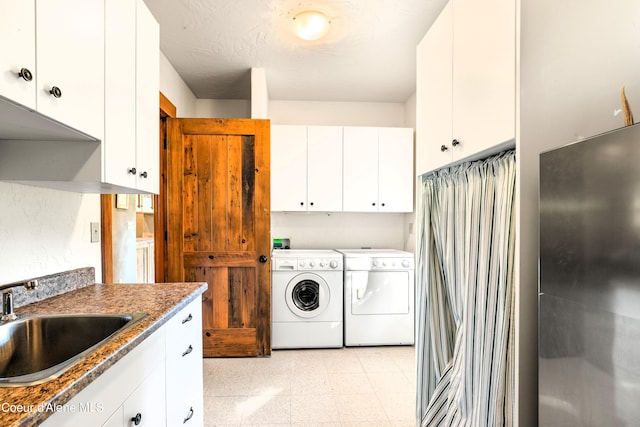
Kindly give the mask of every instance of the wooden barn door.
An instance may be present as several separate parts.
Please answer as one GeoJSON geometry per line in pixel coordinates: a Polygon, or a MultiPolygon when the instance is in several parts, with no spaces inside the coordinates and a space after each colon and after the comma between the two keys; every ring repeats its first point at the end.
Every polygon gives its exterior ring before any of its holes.
{"type": "Polygon", "coordinates": [[[269,121],[244,119],[168,119],[168,181],[167,268],[169,281],[206,281],[209,287],[203,298],[203,351],[205,357],[228,356],[261,356],[270,354],[271,297],[270,292],[270,168],[269,121]]]}

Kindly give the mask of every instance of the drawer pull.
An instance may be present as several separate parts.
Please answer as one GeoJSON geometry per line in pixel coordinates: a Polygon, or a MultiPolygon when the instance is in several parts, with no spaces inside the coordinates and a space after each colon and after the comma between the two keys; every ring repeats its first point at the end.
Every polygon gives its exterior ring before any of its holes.
{"type": "Polygon", "coordinates": [[[132,423],[137,426],[138,425],[141,423],[142,417],[141,413],[137,413],[134,418],[133,416],[131,419],[132,423]]]}
{"type": "Polygon", "coordinates": [[[191,406],[187,417],[183,420],[183,424],[187,423],[193,416],[194,414],[193,406],[192,408],[191,406]]]}
{"type": "Polygon", "coordinates": [[[192,345],[189,345],[189,346],[182,354],[183,357],[189,354],[193,351],[193,349],[192,345]]]}
{"type": "Polygon", "coordinates": [[[192,320],[193,318],[192,314],[190,312],[189,315],[187,317],[182,320],[182,324],[184,324],[192,320]]]}

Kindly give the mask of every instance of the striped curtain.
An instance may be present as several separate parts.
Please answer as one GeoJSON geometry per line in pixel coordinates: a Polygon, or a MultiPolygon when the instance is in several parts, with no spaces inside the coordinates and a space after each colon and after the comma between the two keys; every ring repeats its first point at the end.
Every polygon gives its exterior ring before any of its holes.
{"type": "Polygon", "coordinates": [[[483,161],[469,162],[424,176],[419,190],[421,203],[418,207],[417,280],[417,342],[416,347],[418,368],[417,418],[420,426],[471,426],[475,427],[512,426],[514,418],[514,254],[515,232],[514,197],[515,185],[515,152],[511,150],[483,161]]]}

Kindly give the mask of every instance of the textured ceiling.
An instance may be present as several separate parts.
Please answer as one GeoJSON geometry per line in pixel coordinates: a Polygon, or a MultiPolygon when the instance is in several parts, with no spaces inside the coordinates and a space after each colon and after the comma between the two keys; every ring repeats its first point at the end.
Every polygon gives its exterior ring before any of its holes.
{"type": "Polygon", "coordinates": [[[250,99],[250,69],[257,66],[265,69],[270,99],[285,100],[404,102],[415,90],[415,48],[443,7],[447,0],[175,0],[144,0],[160,24],[161,50],[198,99],[250,99]],[[320,10],[331,18],[331,31],[324,40],[313,42],[299,40],[292,33],[292,18],[297,12],[308,9],[320,10]]]}

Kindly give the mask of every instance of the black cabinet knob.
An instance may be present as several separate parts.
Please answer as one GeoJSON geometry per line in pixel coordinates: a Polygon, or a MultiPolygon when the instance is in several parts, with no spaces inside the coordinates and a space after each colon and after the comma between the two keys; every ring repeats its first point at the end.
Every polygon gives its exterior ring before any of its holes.
{"type": "Polygon", "coordinates": [[[262,254],[259,258],[259,261],[262,263],[266,263],[268,259],[267,256],[263,255],[262,254]]]}
{"type": "Polygon", "coordinates": [[[24,79],[26,82],[31,81],[33,77],[31,71],[26,68],[21,68],[20,72],[18,73],[18,77],[20,77],[24,79]]]}
{"type": "Polygon", "coordinates": [[[458,139],[453,139],[452,142],[452,146],[456,147],[457,146],[460,144],[460,141],[456,140],[458,139]]]}
{"type": "Polygon", "coordinates": [[[303,206],[304,204],[304,202],[300,202],[300,206],[303,206]]]}
{"type": "Polygon", "coordinates": [[[448,150],[448,147],[446,145],[442,145],[440,148],[441,152],[444,152],[448,150]]]}
{"type": "Polygon", "coordinates": [[[50,89],[49,93],[55,97],[56,98],[61,98],[62,94],[60,87],[54,86],[50,89]]]}
{"type": "Polygon", "coordinates": [[[130,169],[129,170],[128,172],[133,175],[135,175],[137,172],[136,168],[134,167],[130,169]]]}
{"type": "Polygon", "coordinates": [[[143,171],[140,175],[140,177],[145,178],[149,177],[148,176],[147,172],[145,171],[143,171]]]}
{"type": "Polygon", "coordinates": [[[136,426],[140,424],[141,422],[142,417],[141,413],[137,413],[134,417],[131,418],[131,420],[136,426]]]}

